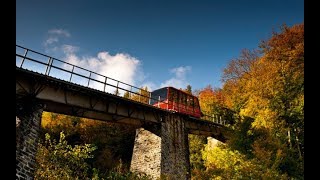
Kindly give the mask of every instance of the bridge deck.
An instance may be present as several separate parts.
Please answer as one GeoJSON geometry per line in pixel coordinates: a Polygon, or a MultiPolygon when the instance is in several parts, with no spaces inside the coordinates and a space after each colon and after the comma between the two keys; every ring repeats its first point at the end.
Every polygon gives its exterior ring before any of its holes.
{"type": "Polygon", "coordinates": [[[216,136],[221,136],[222,132],[226,132],[228,128],[224,127],[224,121],[211,121],[190,117],[186,115],[153,106],[147,103],[151,101],[143,102],[135,101],[129,98],[122,97],[107,90],[109,86],[116,89],[112,92],[126,91],[132,94],[138,95],[143,98],[151,98],[141,94],[142,89],[130,85],[76,66],[37,52],[18,46],[16,47],[26,51],[24,55],[16,53],[16,94],[17,99],[22,98],[27,95],[34,95],[34,97],[46,104],[45,110],[48,111],[100,120],[131,124],[140,126],[147,123],[153,123],[157,124],[161,123],[161,117],[169,113],[175,113],[180,116],[184,116],[189,133],[216,136]],[[27,56],[28,51],[46,58],[48,62],[27,56]],[[80,76],[87,81],[83,84],[74,82],[73,77],[80,76]],[[89,72],[89,77],[75,72],[76,68],[89,72]],[[68,65],[72,68],[63,68],[63,65],[58,66],[53,63],[57,61],[68,65]],[[101,89],[91,86],[91,82],[101,83],[101,89]],[[64,72],[71,77],[66,78],[66,74],[60,78],[56,75],[64,72]],[[32,67],[27,62],[29,61],[35,63],[32,67]],[[106,83],[110,79],[116,83],[106,83]],[[60,73],[53,74],[53,69],[60,73]],[[42,72],[38,65],[42,65],[42,72]],[[129,89],[124,87],[125,84],[129,89]],[[28,66],[23,66],[27,64],[28,66]]]}

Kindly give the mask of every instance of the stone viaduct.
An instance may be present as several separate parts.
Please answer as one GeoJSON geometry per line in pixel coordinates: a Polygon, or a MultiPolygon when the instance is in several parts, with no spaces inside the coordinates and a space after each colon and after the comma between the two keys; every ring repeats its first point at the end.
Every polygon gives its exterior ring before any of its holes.
{"type": "MultiPolygon", "coordinates": [[[[190,166],[189,157],[188,134],[205,135],[203,136],[212,137],[223,142],[226,140],[229,130],[224,126],[215,122],[199,119],[192,118],[185,115],[158,108],[147,104],[135,101],[96,89],[90,88],[89,84],[91,73],[88,79],[88,86],[79,85],[72,82],[71,77],[75,75],[74,70],[75,66],[70,70],[63,70],[71,73],[70,81],[68,81],[50,76],[50,69],[56,67],[52,64],[54,59],[48,56],[38,53],[43,56],[48,58],[48,62],[36,61],[44,66],[45,72],[43,73],[35,72],[22,66],[27,61],[35,60],[27,56],[27,52],[33,51],[17,45],[17,48],[21,48],[27,51],[22,55],[16,52],[16,144],[16,179],[33,179],[35,160],[36,147],[39,136],[42,112],[45,111],[105,121],[131,125],[137,127],[136,136],[130,170],[136,172],[142,172],[151,176],[155,179],[161,176],[169,177],[171,179],[190,179],[190,166]]],[[[104,83],[106,84],[107,78],[104,83]]]]}

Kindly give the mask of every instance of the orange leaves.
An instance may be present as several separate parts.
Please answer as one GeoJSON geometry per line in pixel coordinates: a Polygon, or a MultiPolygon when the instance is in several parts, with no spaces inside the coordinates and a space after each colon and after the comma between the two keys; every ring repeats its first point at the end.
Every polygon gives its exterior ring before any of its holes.
{"type": "Polygon", "coordinates": [[[214,111],[217,106],[218,106],[222,107],[224,103],[225,99],[221,91],[222,90],[213,90],[211,86],[208,86],[199,92],[199,101],[201,109],[203,113],[209,115],[213,114],[214,111]]]}
{"type": "Polygon", "coordinates": [[[281,28],[281,32],[279,33],[273,32],[273,36],[271,37],[269,41],[266,42],[266,46],[267,48],[271,48],[274,50],[279,50],[283,49],[287,51],[292,51],[290,50],[296,49],[296,47],[299,43],[304,42],[304,23],[296,25],[295,25],[291,27],[284,25],[281,28]],[[279,47],[279,49],[276,48],[279,47]]]}

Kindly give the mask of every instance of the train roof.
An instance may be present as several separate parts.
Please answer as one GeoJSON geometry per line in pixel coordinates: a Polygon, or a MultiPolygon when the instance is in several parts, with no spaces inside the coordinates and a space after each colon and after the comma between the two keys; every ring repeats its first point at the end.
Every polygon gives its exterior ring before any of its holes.
{"type": "Polygon", "coordinates": [[[153,91],[152,92],[160,90],[169,88],[174,89],[178,91],[180,91],[184,93],[189,95],[194,96],[194,95],[188,93],[181,89],[178,89],[174,87],[170,86],[165,86],[167,87],[164,87],[157,89],[153,91]]]}

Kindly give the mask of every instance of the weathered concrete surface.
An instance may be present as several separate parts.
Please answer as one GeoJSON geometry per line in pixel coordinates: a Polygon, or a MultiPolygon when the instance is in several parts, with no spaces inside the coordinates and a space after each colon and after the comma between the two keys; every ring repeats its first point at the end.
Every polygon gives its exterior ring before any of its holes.
{"type": "Polygon", "coordinates": [[[190,179],[190,166],[189,157],[188,134],[184,123],[184,119],[180,116],[176,114],[169,114],[163,118],[161,123],[161,127],[159,127],[160,135],[155,127],[150,131],[143,128],[137,129],[135,142],[131,164],[130,170],[134,172],[142,172],[153,177],[153,179],[157,179],[161,177],[171,179],[190,179]]]}
{"type": "Polygon", "coordinates": [[[189,151],[188,138],[188,134],[185,125],[185,121],[183,117],[176,114],[171,114],[163,118],[161,129],[161,176],[165,178],[183,180],[191,178],[190,169],[189,151]]]}
{"type": "Polygon", "coordinates": [[[133,152],[130,169],[130,171],[140,173],[144,173],[150,176],[154,179],[156,179],[160,177],[160,173],[161,154],[161,138],[157,135],[143,128],[140,128],[136,130],[136,134],[133,152]]]}
{"type": "Polygon", "coordinates": [[[35,164],[36,166],[35,158],[37,151],[37,145],[39,137],[39,132],[41,123],[41,119],[43,108],[43,104],[39,103],[34,99],[27,99],[17,103],[16,118],[16,179],[34,179],[35,164]]]}
{"type": "Polygon", "coordinates": [[[207,137],[207,144],[211,149],[219,145],[219,144],[223,144],[224,143],[212,137],[207,137]]]}

